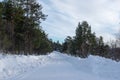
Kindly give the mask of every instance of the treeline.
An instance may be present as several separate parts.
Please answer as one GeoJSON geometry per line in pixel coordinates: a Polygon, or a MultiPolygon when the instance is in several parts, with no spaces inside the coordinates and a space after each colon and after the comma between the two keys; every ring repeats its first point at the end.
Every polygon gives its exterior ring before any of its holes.
{"type": "Polygon", "coordinates": [[[117,61],[120,61],[120,31],[118,34],[117,32],[116,40],[112,40],[107,43],[111,46],[111,47],[109,51],[109,54],[112,54],[108,56],[110,57],[110,58],[117,61]]]}
{"type": "Polygon", "coordinates": [[[26,54],[24,55],[30,54],[34,54],[38,55],[41,54],[45,54],[54,50],[55,50],[69,54],[74,56],[78,56],[84,58],[88,57],[90,55],[98,55],[104,57],[113,59],[119,61],[120,59],[120,32],[117,36],[117,39],[115,44],[112,43],[114,42],[110,42],[109,45],[105,44],[102,36],[98,37],[97,38],[95,32],[92,32],[91,30],[91,26],[85,21],[78,23],[78,25],[75,32],[76,32],[74,37],[72,37],[68,36],[63,43],[64,44],[60,44],[59,41],[55,42],[51,41],[53,40],[48,39],[47,34],[43,31],[41,25],[40,27],[41,22],[45,20],[47,16],[42,11],[42,6],[34,0],[4,0],[0,2],[0,51],[5,53],[18,54],[26,54]],[[116,47],[116,45],[119,45],[119,47],[116,47]]]}
{"type": "Polygon", "coordinates": [[[61,45],[63,46],[62,51],[63,52],[76,56],[78,56],[84,58],[88,57],[90,54],[95,55],[106,56],[108,53],[109,46],[107,45],[103,42],[103,38],[102,36],[98,37],[96,37],[95,32],[93,32],[91,31],[91,27],[86,21],[82,21],[84,22],[78,23],[78,27],[76,29],[76,35],[73,37],[68,36],[65,40],[65,42],[61,45]]]}
{"type": "Polygon", "coordinates": [[[42,29],[40,25],[41,22],[46,19],[47,15],[45,15],[42,11],[42,6],[35,1],[37,0],[4,0],[0,2],[0,51],[7,53],[18,54],[43,54],[52,51],[51,42],[47,37],[47,35],[42,29]]]}
{"type": "Polygon", "coordinates": [[[61,44],[58,42],[57,42],[55,47],[56,47],[55,49],[62,52],[69,54],[69,55],[78,56],[82,58],[85,58],[89,56],[90,55],[96,55],[111,59],[118,61],[120,60],[120,35],[118,38],[117,36],[117,41],[115,42],[109,42],[109,46],[108,43],[104,43],[103,38],[102,36],[98,37],[96,37],[95,32],[92,32],[91,30],[91,26],[86,22],[88,21],[84,21],[80,23],[78,23],[78,25],[75,32],[76,32],[75,36],[73,37],[68,36],[65,40],[63,44],[61,44]],[[118,44],[118,48],[117,46],[118,44]]]}

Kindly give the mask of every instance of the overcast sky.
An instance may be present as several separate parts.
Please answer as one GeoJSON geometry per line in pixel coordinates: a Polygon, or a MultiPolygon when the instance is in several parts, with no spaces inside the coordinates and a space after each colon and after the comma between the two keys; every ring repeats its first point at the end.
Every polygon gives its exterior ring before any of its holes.
{"type": "Polygon", "coordinates": [[[104,41],[111,41],[109,40],[114,39],[114,35],[118,30],[120,27],[120,0],[37,0],[41,3],[39,4],[42,4],[44,13],[48,15],[46,21],[42,22],[43,29],[45,30],[49,37],[55,41],[60,40],[62,43],[66,37],[67,36],[74,36],[75,34],[75,30],[78,24],[78,22],[86,21],[91,25],[92,29],[92,31],[96,33],[97,36],[102,36],[104,37],[104,41]]]}

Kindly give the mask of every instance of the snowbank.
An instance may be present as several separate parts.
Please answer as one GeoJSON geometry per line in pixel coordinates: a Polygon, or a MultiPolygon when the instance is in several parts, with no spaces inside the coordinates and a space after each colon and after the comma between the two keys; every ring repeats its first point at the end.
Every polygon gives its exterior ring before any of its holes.
{"type": "Polygon", "coordinates": [[[33,68],[35,68],[41,65],[42,64],[47,64],[47,60],[50,59],[46,56],[41,55],[43,56],[32,56],[34,55],[30,56],[18,55],[0,55],[0,80],[3,80],[8,79],[12,77],[17,76],[17,75],[22,74],[32,69],[33,68]]]}
{"type": "MultiPolygon", "coordinates": [[[[12,79],[17,80],[14,77],[18,76],[22,74],[24,75],[24,74],[40,67],[44,67],[46,68],[40,70],[42,71],[46,71],[45,74],[49,74],[45,76],[46,78],[46,76],[51,77],[48,75],[53,74],[57,74],[57,71],[56,73],[52,72],[46,72],[49,71],[56,69],[61,76],[55,76],[58,77],[58,78],[66,75],[66,77],[75,77],[74,80],[81,80],[79,79],[86,80],[105,80],[120,80],[120,62],[116,62],[109,59],[101,58],[103,57],[94,56],[90,56],[86,59],[82,59],[78,57],[74,57],[66,55],[67,54],[62,54],[55,51],[48,55],[34,56],[33,54],[32,56],[16,55],[4,55],[0,54],[0,80],[14,80],[12,79]],[[52,70],[51,68],[48,68],[52,66],[52,70]],[[61,72],[62,74],[59,73],[61,72]],[[46,69],[48,70],[45,70],[46,69]],[[75,73],[77,74],[74,74],[75,73]],[[80,77],[81,76],[83,77],[80,77]],[[86,77],[87,76],[89,77],[86,77]]],[[[39,74],[44,74],[40,72],[39,74]]],[[[73,79],[68,79],[71,80],[73,79]]],[[[52,80],[51,78],[50,80],[52,80]]],[[[64,78],[63,80],[65,80],[64,78]]]]}

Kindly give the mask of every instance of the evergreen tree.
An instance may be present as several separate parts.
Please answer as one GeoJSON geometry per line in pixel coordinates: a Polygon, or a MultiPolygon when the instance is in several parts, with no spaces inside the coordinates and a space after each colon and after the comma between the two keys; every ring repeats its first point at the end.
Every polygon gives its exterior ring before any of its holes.
{"type": "Polygon", "coordinates": [[[37,0],[2,0],[4,1],[0,2],[0,46],[2,51],[14,53],[21,54],[19,53],[30,54],[35,53],[39,54],[48,52],[52,51],[51,45],[50,41],[44,31],[41,29],[40,25],[41,21],[46,19],[46,15],[42,13],[42,6],[35,1],[37,0]]]}
{"type": "Polygon", "coordinates": [[[68,55],[68,53],[72,55],[77,56],[84,58],[88,57],[89,54],[102,56],[106,57],[108,54],[107,55],[109,48],[109,46],[104,44],[103,39],[103,38],[101,35],[100,38],[97,38],[94,32],[92,34],[91,27],[86,21],[84,21],[80,24],[81,23],[78,23],[78,27],[76,29],[76,34],[73,38],[73,39],[69,36],[66,38],[64,44],[63,42],[63,47],[62,51],[67,53],[68,55]]]}
{"type": "MultiPolygon", "coordinates": [[[[0,1],[0,36],[4,35],[1,33],[3,33],[3,29],[2,20],[2,13],[3,9],[3,5],[0,1]]],[[[0,50],[2,47],[2,39],[4,38],[0,37],[0,50]]]]}
{"type": "Polygon", "coordinates": [[[52,42],[53,46],[53,50],[61,52],[62,50],[62,46],[59,41],[55,42],[52,42]]]}
{"type": "Polygon", "coordinates": [[[76,41],[76,50],[77,54],[81,57],[87,57],[89,52],[89,47],[90,49],[89,45],[90,47],[90,40],[91,36],[90,38],[91,34],[91,28],[86,21],[84,21],[80,24],[79,22],[77,29],[76,30],[75,43],[76,41]]]}
{"type": "Polygon", "coordinates": [[[62,50],[67,53],[73,55],[75,55],[75,43],[73,39],[69,36],[66,37],[68,38],[66,38],[64,43],[63,44],[63,49],[62,50]]]}

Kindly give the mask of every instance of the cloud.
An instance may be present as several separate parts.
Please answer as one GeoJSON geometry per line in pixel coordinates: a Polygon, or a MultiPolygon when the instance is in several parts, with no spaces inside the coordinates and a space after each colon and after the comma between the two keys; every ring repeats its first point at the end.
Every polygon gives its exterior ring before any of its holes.
{"type": "Polygon", "coordinates": [[[88,22],[91,26],[93,31],[96,32],[97,36],[101,35],[102,36],[106,39],[104,40],[107,41],[110,39],[108,38],[114,39],[113,35],[118,31],[120,24],[119,25],[120,19],[120,4],[119,6],[120,0],[39,0],[39,2],[43,5],[43,9],[44,13],[48,14],[48,17],[46,21],[42,23],[43,28],[49,35],[49,37],[56,37],[56,41],[58,37],[59,40],[60,38],[62,42],[66,36],[74,36],[75,34],[75,30],[79,21],[81,21],[80,22],[84,20],[88,21],[88,22]]]}

